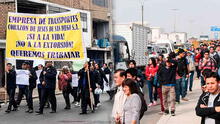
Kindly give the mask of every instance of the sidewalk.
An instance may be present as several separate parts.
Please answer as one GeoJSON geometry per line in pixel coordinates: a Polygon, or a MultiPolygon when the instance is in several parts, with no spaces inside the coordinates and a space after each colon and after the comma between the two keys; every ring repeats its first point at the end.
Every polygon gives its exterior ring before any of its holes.
{"type": "Polygon", "coordinates": [[[197,116],[196,115],[195,111],[195,107],[199,98],[199,97],[201,94],[200,84],[200,80],[194,80],[194,82],[193,91],[191,92],[188,91],[187,98],[189,98],[189,102],[188,100],[187,102],[183,101],[182,100],[180,104],[176,104],[176,116],[167,115],[163,115],[157,123],[158,124],[200,124],[201,118],[197,116]]]}

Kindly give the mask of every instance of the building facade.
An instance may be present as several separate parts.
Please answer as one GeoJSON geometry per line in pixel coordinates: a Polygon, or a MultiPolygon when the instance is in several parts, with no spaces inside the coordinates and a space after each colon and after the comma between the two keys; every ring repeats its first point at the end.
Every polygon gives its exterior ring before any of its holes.
{"type": "Polygon", "coordinates": [[[81,12],[81,17],[83,36],[83,40],[85,44],[87,51],[87,57],[101,64],[111,61],[111,45],[110,47],[111,38],[112,26],[111,28],[112,18],[111,0],[0,0],[0,12],[1,10],[0,17],[0,58],[0,79],[2,79],[2,75],[4,71],[5,54],[6,32],[7,18],[8,12],[30,13],[33,14],[47,14],[67,12],[71,11],[76,12],[81,12]]]}

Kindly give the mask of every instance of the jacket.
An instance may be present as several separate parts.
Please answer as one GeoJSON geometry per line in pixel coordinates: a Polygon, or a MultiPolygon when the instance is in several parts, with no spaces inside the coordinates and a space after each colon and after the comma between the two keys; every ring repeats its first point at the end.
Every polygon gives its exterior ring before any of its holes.
{"type": "MultiPolygon", "coordinates": [[[[7,82],[6,80],[7,84],[7,89],[17,88],[16,87],[16,71],[12,70],[10,70],[8,74],[7,72],[7,82]]],[[[2,79],[2,85],[4,88],[5,84],[5,74],[2,79]]]]}
{"type": "Polygon", "coordinates": [[[214,107],[202,108],[200,108],[200,106],[201,104],[208,105],[208,101],[209,99],[210,93],[203,93],[200,97],[198,101],[197,105],[195,109],[196,111],[196,115],[202,117],[201,124],[205,124],[205,118],[208,117],[214,119],[215,119],[215,124],[220,124],[220,113],[215,111],[215,107],[218,106],[220,106],[220,94],[217,94],[219,95],[215,98],[214,103],[214,107]]]}
{"type": "Polygon", "coordinates": [[[40,79],[41,85],[44,80],[46,84],[44,87],[42,84],[42,88],[47,88],[54,89],[55,91],[56,85],[56,78],[57,72],[55,68],[51,66],[51,67],[44,68],[40,75],[40,79]],[[45,75],[43,74],[45,70],[46,74],[45,75]]]}
{"type": "Polygon", "coordinates": [[[70,72],[66,74],[60,74],[58,77],[58,84],[59,90],[62,90],[68,87],[69,88],[71,88],[70,83],[71,81],[72,83],[72,75],[70,72]]]}
{"type": "MultiPolygon", "coordinates": [[[[89,86],[88,75],[87,73],[89,72],[85,72],[85,69],[84,68],[80,70],[78,74],[79,78],[80,76],[78,86],[79,90],[83,92],[83,91],[88,90],[89,90],[89,86]],[[85,86],[83,85],[84,81],[85,78],[85,84],[86,82],[85,86]]],[[[95,78],[93,74],[90,70],[89,73],[90,81],[90,85],[93,91],[96,87],[95,82],[94,81],[96,77],[95,78]]]]}
{"type": "Polygon", "coordinates": [[[150,66],[147,66],[145,71],[145,75],[148,81],[149,80],[150,80],[151,77],[154,77],[158,70],[158,66],[154,67],[153,65],[148,65],[150,66]]]}
{"type": "Polygon", "coordinates": [[[99,85],[102,86],[103,86],[104,82],[104,79],[108,84],[108,80],[106,76],[104,71],[101,69],[99,69],[97,70],[100,76],[100,80],[99,85]]]}
{"type": "Polygon", "coordinates": [[[36,88],[37,75],[35,70],[33,69],[28,70],[30,71],[31,76],[29,78],[29,88],[32,89],[36,88]]]}
{"type": "Polygon", "coordinates": [[[201,58],[201,54],[199,53],[200,54],[196,54],[194,58],[195,58],[195,63],[197,67],[201,58]]]}
{"type": "Polygon", "coordinates": [[[177,64],[175,60],[172,60],[172,64],[170,68],[168,68],[165,66],[161,66],[157,74],[159,75],[157,75],[158,81],[159,81],[161,85],[168,84],[176,84],[176,72],[177,64]]]}

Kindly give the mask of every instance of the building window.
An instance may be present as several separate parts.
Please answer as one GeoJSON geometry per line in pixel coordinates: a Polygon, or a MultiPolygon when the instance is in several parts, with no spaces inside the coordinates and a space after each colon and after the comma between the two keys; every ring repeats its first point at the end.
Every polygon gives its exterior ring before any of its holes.
{"type": "Polygon", "coordinates": [[[82,28],[83,32],[88,32],[88,28],[87,19],[87,14],[85,13],[80,13],[81,19],[82,28]]]}
{"type": "Polygon", "coordinates": [[[106,7],[107,9],[108,5],[108,0],[92,0],[93,4],[103,7],[106,7]]]}

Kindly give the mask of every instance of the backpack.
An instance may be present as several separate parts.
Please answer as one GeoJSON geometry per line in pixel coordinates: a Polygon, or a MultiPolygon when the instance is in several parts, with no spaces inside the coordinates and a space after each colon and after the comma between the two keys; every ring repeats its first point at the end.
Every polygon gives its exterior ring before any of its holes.
{"type": "Polygon", "coordinates": [[[140,113],[139,120],[141,120],[145,112],[146,110],[147,112],[148,108],[146,102],[144,98],[144,94],[142,92],[138,92],[138,94],[141,100],[141,106],[140,113]]]}
{"type": "Polygon", "coordinates": [[[177,62],[177,73],[180,77],[184,76],[185,72],[186,68],[187,70],[186,65],[186,59],[184,58],[180,59],[178,59],[177,62]]]}

